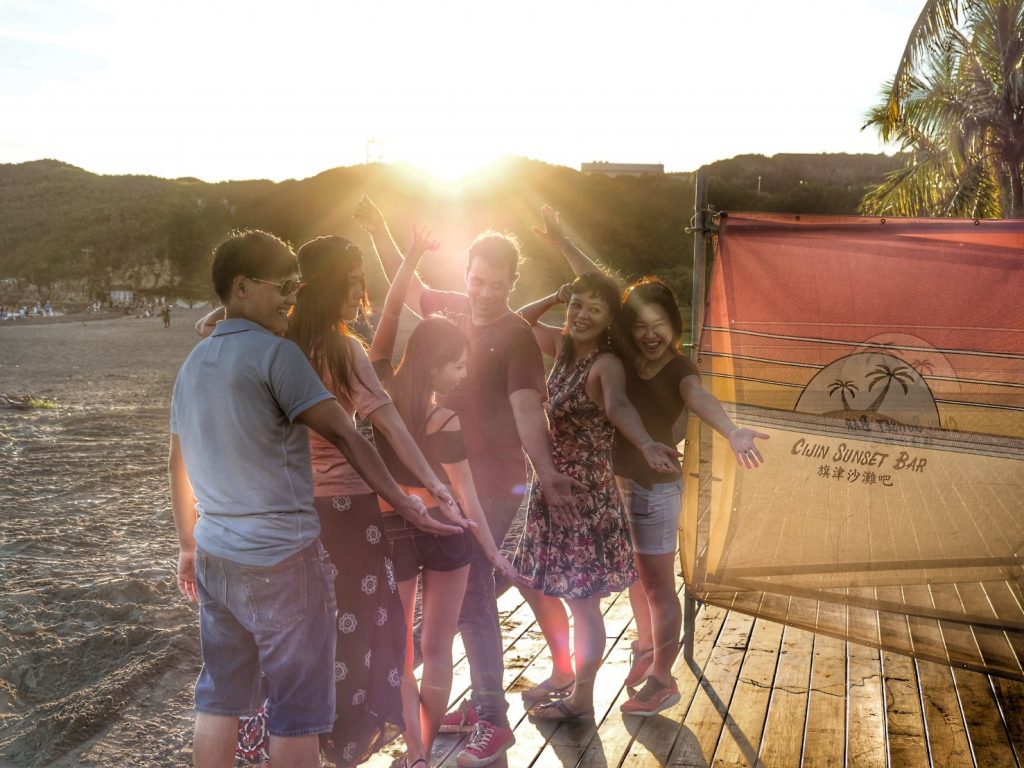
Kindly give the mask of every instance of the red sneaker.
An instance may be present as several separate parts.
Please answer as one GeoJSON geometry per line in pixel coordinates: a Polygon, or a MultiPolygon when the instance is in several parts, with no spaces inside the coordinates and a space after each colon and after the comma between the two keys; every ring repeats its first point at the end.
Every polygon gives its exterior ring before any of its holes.
{"type": "Polygon", "coordinates": [[[639,641],[635,640],[631,644],[631,667],[625,679],[625,685],[632,688],[638,685],[646,679],[650,668],[653,662],[653,648],[641,651],[639,645],[639,641]]]}
{"type": "Polygon", "coordinates": [[[667,685],[663,685],[657,678],[650,676],[640,690],[620,706],[620,710],[625,714],[630,714],[645,717],[654,715],[678,703],[682,698],[674,679],[667,685]]]}
{"type": "Polygon", "coordinates": [[[515,742],[515,738],[510,728],[496,726],[485,720],[479,720],[467,745],[458,755],[456,761],[459,768],[477,768],[490,765],[501,757],[515,742]]]}
{"type": "Polygon", "coordinates": [[[469,699],[464,699],[457,709],[444,715],[439,728],[439,733],[465,733],[472,732],[479,719],[477,711],[469,699]]]}

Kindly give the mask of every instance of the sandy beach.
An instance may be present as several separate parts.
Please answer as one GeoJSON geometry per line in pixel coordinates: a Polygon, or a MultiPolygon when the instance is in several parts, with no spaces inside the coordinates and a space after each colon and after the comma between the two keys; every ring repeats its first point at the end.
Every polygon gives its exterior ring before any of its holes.
{"type": "Polygon", "coordinates": [[[0,583],[5,584],[0,600],[0,766],[185,766],[191,761],[192,684],[200,666],[196,611],[178,595],[174,580],[176,547],[166,482],[169,401],[177,367],[197,340],[192,325],[202,311],[176,310],[170,330],[156,317],[1,324],[0,329],[0,394],[33,396],[54,402],[54,409],[0,410],[0,583]]]}
{"type": "MultiPolygon", "coordinates": [[[[158,318],[61,318],[29,324],[0,324],[0,394],[14,398],[30,396],[51,402],[54,407],[25,410],[0,409],[0,583],[5,585],[0,597],[0,768],[39,766],[191,766],[192,689],[201,664],[196,609],[178,594],[175,582],[177,547],[170,511],[166,471],[170,398],[177,369],[198,339],[192,327],[205,310],[176,309],[170,330],[158,318]]],[[[505,547],[513,546],[521,524],[513,526],[505,547]]]]}

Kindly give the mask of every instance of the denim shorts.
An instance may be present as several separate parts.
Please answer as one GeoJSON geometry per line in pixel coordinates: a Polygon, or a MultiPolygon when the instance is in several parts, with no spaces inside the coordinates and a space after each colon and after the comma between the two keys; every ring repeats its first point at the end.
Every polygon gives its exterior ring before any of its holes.
{"type": "MultiPolygon", "coordinates": [[[[464,533],[440,536],[420,530],[397,514],[384,514],[385,533],[391,545],[396,580],[400,582],[414,578],[423,570],[440,571],[452,571],[467,565],[471,562],[473,554],[470,537],[464,533]]],[[[428,511],[434,519],[439,519],[439,511],[433,508],[428,511]]]]}
{"type": "Polygon", "coordinates": [[[667,483],[656,483],[649,489],[627,478],[619,478],[619,490],[626,513],[635,553],[649,555],[671,554],[676,551],[678,543],[682,488],[682,479],[667,483]]]}
{"type": "Polygon", "coordinates": [[[195,688],[196,712],[235,717],[254,714],[265,693],[268,699],[268,730],[272,736],[291,737],[330,732],[334,724],[335,704],[334,665],[337,613],[333,583],[333,568],[323,547],[318,541],[273,566],[247,566],[197,550],[196,578],[200,601],[200,637],[204,664],[195,688]]]}

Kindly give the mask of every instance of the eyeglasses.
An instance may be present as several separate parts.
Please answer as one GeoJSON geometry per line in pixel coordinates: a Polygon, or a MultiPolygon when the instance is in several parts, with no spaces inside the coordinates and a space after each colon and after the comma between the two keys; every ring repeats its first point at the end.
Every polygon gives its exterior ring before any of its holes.
{"type": "Polygon", "coordinates": [[[255,282],[263,283],[277,287],[279,292],[282,297],[286,297],[296,292],[306,284],[295,278],[289,278],[280,283],[250,276],[246,276],[255,282]]]}

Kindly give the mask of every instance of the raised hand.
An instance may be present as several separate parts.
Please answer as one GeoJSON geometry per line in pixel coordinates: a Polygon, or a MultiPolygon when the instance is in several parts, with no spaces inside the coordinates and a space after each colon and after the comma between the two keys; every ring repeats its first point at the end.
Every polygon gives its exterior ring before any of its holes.
{"type": "Polygon", "coordinates": [[[432,230],[428,228],[420,229],[414,225],[412,240],[405,256],[405,261],[411,264],[409,266],[415,266],[427,251],[436,251],[440,246],[440,242],[433,237],[432,230]]]}
{"type": "Polygon", "coordinates": [[[729,442],[738,462],[747,469],[755,468],[764,462],[764,458],[754,442],[755,439],[769,439],[770,435],[747,428],[738,428],[730,432],[728,436],[729,442]]]}
{"type": "Polygon", "coordinates": [[[561,224],[558,212],[549,206],[544,204],[541,209],[541,213],[543,228],[533,227],[533,232],[556,247],[560,247],[567,238],[561,224]]]}
{"type": "Polygon", "coordinates": [[[353,217],[360,226],[371,235],[379,234],[386,229],[386,225],[385,220],[381,212],[369,197],[364,195],[357,205],[353,215],[353,217]]]}

